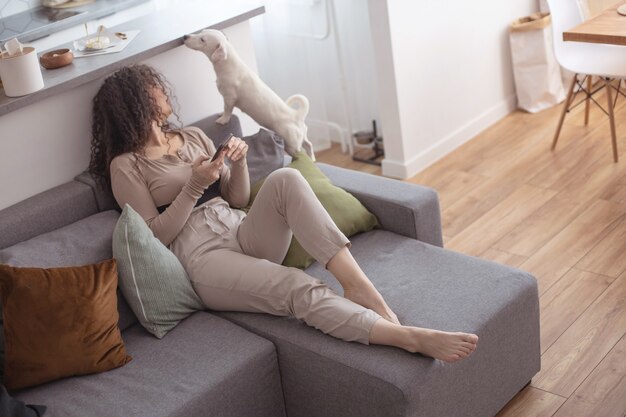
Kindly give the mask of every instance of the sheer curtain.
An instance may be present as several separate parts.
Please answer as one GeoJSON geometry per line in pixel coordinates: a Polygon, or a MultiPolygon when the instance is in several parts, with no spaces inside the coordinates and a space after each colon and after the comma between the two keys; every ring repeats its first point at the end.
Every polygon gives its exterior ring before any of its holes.
{"type": "Polygon", "coordinates": [[[360,0],[265,0],[266,14],[252,20],[252,29],[260,77],[283,99],[295,93],[305,94],[310,102],[310,111],[307,120],[309,139],[313,142],[315,150],[329,148],[331,141],[340,142],[344,151],[351,151],[351,134],[358,130],[365,130],[371,128],[371,120],[376,118],[377,93],[373,51],[372,47],[367,2],[360,0]]]}

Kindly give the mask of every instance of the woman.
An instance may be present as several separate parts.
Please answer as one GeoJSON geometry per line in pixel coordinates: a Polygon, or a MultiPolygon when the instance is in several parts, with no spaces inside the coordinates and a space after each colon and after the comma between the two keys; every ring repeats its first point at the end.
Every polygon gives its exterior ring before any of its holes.
{"type": "Polygon", "coordinates": [[[291,315],[328,334],[347,341],[394,346],[450,362],[465,358],[475,350],[478,337],[472,334],[444,332],[402,325],[351,255],[349,241],[336,226],[299,172],[289,168],[281,168],[268,176],[247,215],[238,209],[248,204],[250,188],[246,157],[247,145],[240,138],[232,137],[226,151],[211,162],[216,150],[213,142],[195,127],[176,129],[167,121],[172,112],[167,83],[159,73],[144,64],[123,68],[105,80],[93,101],[93,133],[90,172],[110,188],[121,208],[127,203],[144,218],[156,237],[176,255],[188,273],[194,289],[208,309],[267,313],[282,316],[291,315]],[[293,234],[309,253],[335,276],[344,289],[344,297],[339,296],[320,280],[307,275],[303,270],[281,266],[293,234]],[[225,163],[226,157],[230,160],[230,168],[225,163]]]}

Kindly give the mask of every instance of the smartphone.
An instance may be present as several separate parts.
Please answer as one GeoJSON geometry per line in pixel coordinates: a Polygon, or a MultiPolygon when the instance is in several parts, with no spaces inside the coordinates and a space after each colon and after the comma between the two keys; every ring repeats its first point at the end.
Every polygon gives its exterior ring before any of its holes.
{"type": "Polygon", "coordinates": [[[225,152],[227,149],[227,145],[230,141],[231,139],[234,135],[231,133],[227,140],[220,144],[211,160],[211,162],[212,162],[220,156],[220,153],[225,152]]]}

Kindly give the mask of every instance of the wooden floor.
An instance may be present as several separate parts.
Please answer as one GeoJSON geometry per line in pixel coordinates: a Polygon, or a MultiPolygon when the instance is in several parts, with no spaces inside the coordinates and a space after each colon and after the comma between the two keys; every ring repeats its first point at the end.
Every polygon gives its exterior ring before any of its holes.
{"type": "MultiPolygon", "coordinates": [[[[584,106],[580,106],[568,114],[555,153],[549,150],[561,106],[532,115],[518,110],[408,181],[429,186],[438,190],[441,203],[445,248],[507,264],[529,271],[538,279],[540,296],[542,368],[530,385],[521,391],[497,416],[609,416],[626,417],[626,99],[617,102],[616,121],[620,162],[612,162],[608,118],[598,109],[592,107],[589,126],[584,126],[584,106]]],[[[379,174],[381,168],[354,162],[336,147],[317,155],[319,161],[379,174]]]]}

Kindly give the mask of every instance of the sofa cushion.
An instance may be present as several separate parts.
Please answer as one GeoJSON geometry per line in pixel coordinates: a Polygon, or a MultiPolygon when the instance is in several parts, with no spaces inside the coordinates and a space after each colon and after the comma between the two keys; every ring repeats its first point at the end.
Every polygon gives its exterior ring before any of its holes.
{"type": "Polygon", "coordinates": [[[92,189],[84,184],[72,181],[42,192],[15,204],[0,211],[0,250],[17,243],[70,224],[78,220],[98,212],[98,210],[92,189]]]}
{"type": "MultiPolygon", "coordinates": [[[[419,416],[494,415],[528,382],[540,367],[538,299],[536,280],[526,272],[439,248],[383,230],[376,230],[353,237],[351,252],[403,324],[444,330],[477,333],[480,338],[477,350],[466,360],[450,364],[392,347],[349,343],[330,337],[293,318],[241,312],[223,312],[218,314],[274,342],[277,346],[288,415],[298,416],[419,416]]],[[[341,295],[343,291],[333,276],[316,262],[306,272],[324,281],[341,295]]]]}
{"type": "Polygon", "coordinates": [[[4,385],[11,390],[34,386],[64,377],[102,372],[124,365],[132,359],[127,355],[118,326],[117,298],[116,294],[118,277],[115,259],[108,259],[98,263],[72,267],[48,268],[15,267],[0,264],[0,293],[2,297],[6,354],[4,385]]]}
{"type": "Polygon", "coordinates": [[[248,145],[247,162],[250,180],[250,184],[254,184],[261,180],[275,170],[284,166],[284,140],[274,132],[261,128],[257,133],[242,138],[248,145]]]}
{"type": "Polygon", "coordinates": [[[185,269],[177,258],[153,233],[144,220],[130,205],[126,204],[116,225],[113,235],[113,253],[118,262],[119,278],[119,287],[142,326],[156,337],[161,338],[182,320],[196,311],[204,310],[204,306],[192,287],[185,269]]]}
{"type": "Polygon", "coordinates": [[[272,343],[226,321],[205,312],[198,312],[183,321],[162,339],[157,340],[137,324],[123,333],[128,352],[135,359],[125,366],[105,373],[66,379],[15,393],[16,398],[25,402],[48,405],[46,417],[101,417],[124,416],[177,417],[204,417],[210,415],[225,417],[253,416],[258,417],[279,417],[285,415],[281,386],[275,349],[272,343]]]}
{"type": "Polygon", "coordinates": [[[12,398],[4,386],[0,384],[0,416],[23,417],[39,417],[43,416],[46,410],[46,407],[42,405],[38,405],[24,404],[24,402],[12,398]]]}
{"type": "Polygon", "coordinates": [[[227,139],[232,134],[243,139],[249,146],[247,157],[248,167],[251,185],[255,183],[266,176],[274,170],[284,166],[284,142],[282,138],[272,131],[262,128],[261,127],[257,133],[243,137],[239,120],[236,115],[232,115],[230,121],[225,125],[221,125],[216,122],[220,115],[215,114],[191,124],[204,131],[207,136],[212,140],[216,148],[227,139]]]}
{"type": "MultiPolygon", "coordinates": [[[[116,210],[110,210],[92,215],[60,228],[6,248],[0,251],[0,263],[21,267],[36,267],[45,268],[82,265],[95,263],[112,258],[112,236],[119,214],[116,210]]],[[[121,293],[118,291],[119,326],[122,331],[137,321],[121,293]]]]}
{"type": "MultiPolygon", "coordinates": [[[[281,168],[284,164],[284,142],[282,138],[273,132],[266,129],[261,128],[257,133],[247,136],[241,138],[248,146],[247,157],[247,163],[250,181],[250,184],[254,184],[261,180],[275,170],[281,168]]],[[[222,140],[212,139],[217,149],[228,137],[222,140]]]]}
{"type": "MultiPolygon", "coordinates": [[[[301,151],[296,154],[288,167],[298,170],[306,180],[315,194],[339,229],[348,237],[371,230],[379,225],[377,218],[363,206],[360,201],[346,191],[332,184],[329,179],[310,158],[305,152],[301,151]]],[[[316,261],[301,245],[293,235],[282,265],[304,269],[316,261]]],[[[249,204],[242,210],[249,211],[264,182],[264,180],[254,184],[251,190],[249,204]]]]}

